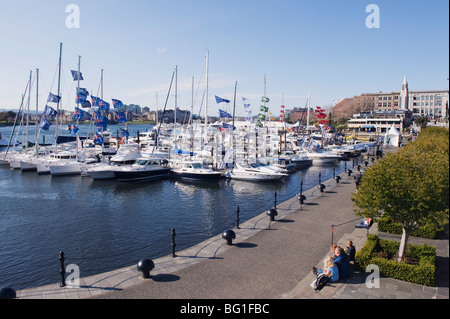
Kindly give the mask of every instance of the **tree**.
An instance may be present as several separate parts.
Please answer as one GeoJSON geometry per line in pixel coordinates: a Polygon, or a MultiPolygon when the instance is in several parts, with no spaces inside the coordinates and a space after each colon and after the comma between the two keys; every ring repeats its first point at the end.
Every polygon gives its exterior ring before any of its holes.
{"type": "Polygon", "coordinates": [[[435,218],[445,212],[448,219],[449,203],[449,129],[435,128],[428,128],[423,130],[415,141],[400,149],[394,154],[389,154],[366,170],[361,184],[357,193],[353,194],[352,199],[356,207],[355,211],[359,215],[371,218],[376,218],[382,214],[386,214],[402,225],[403,232],[398,255],[398,260],[403,260],[409,235],[428,220],[435,218]]]}

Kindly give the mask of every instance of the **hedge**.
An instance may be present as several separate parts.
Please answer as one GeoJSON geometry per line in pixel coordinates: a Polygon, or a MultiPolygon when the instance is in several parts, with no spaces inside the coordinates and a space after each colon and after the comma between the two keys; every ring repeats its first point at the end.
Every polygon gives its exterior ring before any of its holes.
{"type": "Polygon", "coordinates": [[[372,234],[368,236],[366,243],[362,249],[356,253],[355,260],[355,268],[361,270],[365,270],[368,265],[373,264],[377,265],[380,271],[380,275],[388,277],[422,285],[431,286],[435,286],[435,275],[436,251],[435,247],[424,245],[407,245],[406,257],[417,258],[420,262],[417,264],[410,264],[403,262],[399,262],[395,260],[383,258],[382,255],[396,255],[398,251],[400,243],[398,242],[379,239],[378,236],[372,234]]]}

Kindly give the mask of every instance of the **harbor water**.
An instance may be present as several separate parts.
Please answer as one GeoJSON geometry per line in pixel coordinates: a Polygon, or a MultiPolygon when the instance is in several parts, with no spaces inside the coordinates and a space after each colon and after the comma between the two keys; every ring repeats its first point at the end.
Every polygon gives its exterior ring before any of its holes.
{"type": "MultiPolygon", "coordinates": [[[[182,250],[236,226],[236,211],[239,206],[241,223],[273,207],[276,191],[278,204],[299,194],[302,181],[303,191],[318,186],[319,174],[324,181],[352,166],[352,162],[339,161],[335,166],[313,166],[293,173],[278,182],[249,182],[223,179],[218,182],[184,182],[170,178],[162,180],[141,182],[95,181],[88,177],[39,175],[35,172],[23,172],[11,169],[7,166],[0,166],[0,287],[11,287],[17,290],[60,282],[59,252],[64,251],[66,259],[65,264],[77,264],[83,277],[135,264],[142,258],[156,258],[172,254],[172,229],[176,230],[176,250],[182,250]]],[[[135,136],[137,131],[144,131],[153,127],[148,125],[129,125],[130,136],[135,136]]],[[[12,127],[0,128],[3,138],[9,138],[12,127]]],[[[111,125],[110,129],[113,134],[122,126],[111,125]]]]}

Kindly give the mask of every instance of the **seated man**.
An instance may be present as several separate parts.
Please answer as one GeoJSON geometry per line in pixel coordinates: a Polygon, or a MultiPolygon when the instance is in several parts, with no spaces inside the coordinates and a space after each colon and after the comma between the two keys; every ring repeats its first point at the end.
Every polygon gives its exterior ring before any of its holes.
{"type": "Polygon", "coordinates": [[[345,252],[341,247],[337,247],[335,250],[335,256],[334,263],[338,266],[339,272],[339,278],[345,279],[349,277],[349,260],[348,256],[345,252]]]}

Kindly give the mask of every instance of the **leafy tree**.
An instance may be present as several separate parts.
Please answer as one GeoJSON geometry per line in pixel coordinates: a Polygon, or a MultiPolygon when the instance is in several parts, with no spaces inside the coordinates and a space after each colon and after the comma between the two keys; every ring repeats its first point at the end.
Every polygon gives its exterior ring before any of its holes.
{"type": "Polygon", "coordinates": [[[426,116],[422,116],[424,117],[419,117],[415,119],[415,124],[421,128],[422,129],[426,128],[427,127],[428,119],[426,116]]]}
{"type": "Polygon", "coordinates": [[[369,168],[364,174],[363,180],[357,192],[353,194],[352,199],[356,207],[355,211],[359,215],[371,218],[377,217],[384,213],[388,215],[402,225],[403,232],[397,260],[403,260],[409,235],[428,220],[437,219],[444,213],[448,220],[449,202],[449,129],[435,128],[428,128],[423,130],[415,141],[400,149],[394,154],[389,154],[369,168]]]}

